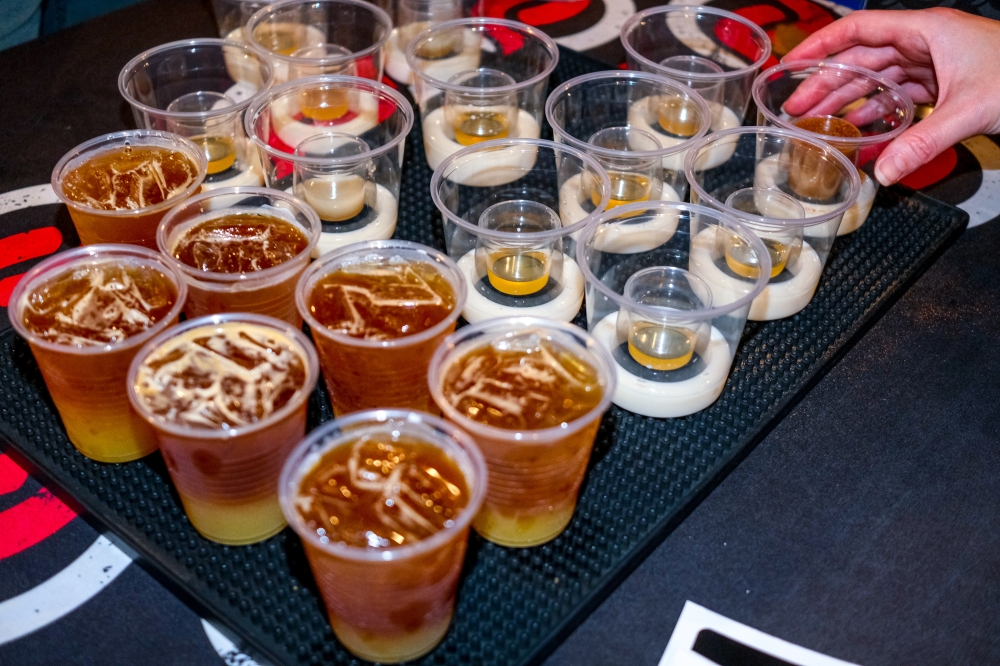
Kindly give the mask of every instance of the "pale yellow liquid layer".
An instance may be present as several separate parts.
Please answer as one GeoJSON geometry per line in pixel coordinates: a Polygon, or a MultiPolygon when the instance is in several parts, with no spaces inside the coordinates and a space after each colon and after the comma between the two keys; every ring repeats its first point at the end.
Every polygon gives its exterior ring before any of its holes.
{"type": "Polygon", "coordinates": [[[438,623],[426,626],[414,632],[377,634],[373,632],[359,630],[338,618],[331,616],[331,626],[338,640],[351,652],[357,656],[372,662],[389,663],[398,663],[415,659],[428,653],[443,639],[450,625],[452,617],[450,613],[447,617],[438,623]]]}
{"type": "Polygon", "coordinates": [[[100,462],[111,463],[120,463],[139,459],[158,449],[155,434],[149,425],[135,414],[127,404],[105,409],[95,408],[78,409],[62,403],[53,395],[69,439],[77,449],[87,457],[100,462]]]}
{"type": "Polygon", "coordinates": [[[467,146],[490,140],[507,138],[509,130],[509,124],[506,116],[498,112],[466,112],[458,116],[453,126],[457,142],[463,146],[467,146]]]}
{"type": "Polygon", "coordinates": [[[345,89],[313,89],[303,91],[300,95],[300,110],[304,116],[315,121],[328,122],[336,120],[344,116],[350,109],[349,91],[345,89]]]}
{"type": "MultiPolygon", "coordinates": [[[[727,246],[725,250],[725,259],[728,267],[739,276],[750,279],[756,279],[760,271],[758,263],[753,259],[753,251],[750,246],[739,239],[734,239],[731,245],[727,246]]],[[[790,254],[791,246],[771,239],[762,239],[768,251],[772,264],[770,277],[774,278],[784,270],[790,254]]]]}
{"type": "Polygon", "coordinates": [[[254,37],[258,40],[263,47],[281,55],[290,55],[300,48],[300,43],[304,34],[304,26],[282,24],[274,25],[262,24],[255,31],[254,37]]]}
{"type": "Polygon", "coordinates": [[[236,154],[233,143],[230,138],[206,135],[191,137],[191,140],[202,149],[208,161],[207,174],[212,175],[226,171],[235,164],[236,154]]]}
{"type": "Polygon", "coordinates": [[[510,515],[505,511],[501,512],[491,507],[489,503],[483,505],[473,522],[473,528],[484,538],[501,546],[525,548],[540,545],[553,539],[563,532],[572,518],[575,508],[575,501],[558,506],[552,506],[545,509],[510,515]]]}
{"type": "Polygon", "coordinates": [[[667,133],[680,137],[690,137],[697,133],[700,123],[700,119],[697,107],[692,102],[679,98],[669,98],[662,102],[658,109],[657,119],[660,126],[667,133]]]}
{"type": "Polygon", "coordinates": [[[259,542],[279,532],[287,525],[276,495],[260,499],[234,502],[215,502],[193,498],[179,491],[180,498],[190,521],[197,531],[207,539],[226,545],[244,545],[259,542]]]}
{"type": "Polygon", "coordinates": [[[510,295],[517,296],[529,295],[539,291],[548,283],[550,270],[550,266],[544,253],[539,252],[531,253],[509,253],[497,252],[489,256],[488,278],[491,285],[500,292],[510,295]]]}
{"type": "Polygon", "coordinates": [[[684,367],[691,361],[695,347],[696,337],[693,331],[683,328],[662,325],[649,322],[634,323],[628,339],[628,350],[634,360],[645,367],[660,371],[670,371],[684,367]]]}
{"type": "MultiPolygon", "coordinates": [[[[644,175],[624,172],[608,171],[612,186],[610,199],[606,211],[622,205],[650,200],[652,181],[644,175]]],[[[600,204],[601,197],[599,190],[595,189],[591,195],[592,204],[596,206],[600,204]]]]}
{"type": "Polygon", "coordinates": [[[301,186],[304,199],[317,213],[322,220],[335,222],[348,220],[361,213],[365,206],[368,184],[363,177],[353,174],[317,176],[304,181],[301,186]]]}

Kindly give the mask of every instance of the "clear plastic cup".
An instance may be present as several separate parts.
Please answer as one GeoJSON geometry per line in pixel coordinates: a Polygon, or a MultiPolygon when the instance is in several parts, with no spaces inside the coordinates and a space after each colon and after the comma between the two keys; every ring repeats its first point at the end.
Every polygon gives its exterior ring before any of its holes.
{"type": "Polygon", "coordinates": [[[167,260],[183,275],[188,285],[188,298],[183,310],[188,318],[231,312],[246,312],[274,317],[301,328],[302,320],[295,305],[294,296],[298,280],[308,265],[320,235],[321,223],[313,210],[298,198],[280,191],[256,187],[217,189],[194,197],[170,211],[159,226],[157,237],[158,248],[167,260]],[[290,224],[305,236],[308,244],[294,257],[272,267],[256,271],[230,273],[205,269],[185,263],[177,258],[177,245],[184,235],[197,225],[228,216],[261,214],[276,217],[290,224]]]}
{"type": "MultiPolygon", "coordinates": [[[[634,15],[622,25],[620,36],[626,53],[629,68],[661,75],[687,85],[704,98],[711,108],[713,117],[711,128],[713,132],[741,126],[750,98],[751,86],[756,75],[765,64],[776,62],[771,57],[771,42],[763,29],[742,16],[715,7],[672,5],[649,8],[634,15]]],[[[714,159],[721,164],[729,158],[726,150],[719,150],[714,159]]]]}
{"type": "Polygon", "coordinates": [[[561,84],[550,94],[546,103],[546,118],[553,129],[555,140],[589,152],[607,168],[612,178],[612,190],[616,189],[615,167],[620,164],[644,165],[651,158],[659,158],[662,166],[654,172],[648,198],[678,201],[686,197],[687,190],[683,175],[683,162],[689,146],[708,132],[712,121],[711,111],[703,99],[689,88],[674,81],[649,73],[629,71],[608,71],[583,75],[561,84]],[[623,146],[595,145],[595,133],[625,127],[633,132],[633,139],[623,146]],[[654,146],[640,132],[652,137],[658,145],[654,146]]]}
{"type": "MultiPolygon", "coordinates": [[[[325,254],[312,264],[303,275],[296,291],[296,302],[300,313],[310,328],[319,356],[334,413],[339,416],[358,411],[377,408],[397,408],[436,412],[435,404],[426,386],[426,374],[434,351],[445,337],[454,330],[466,298],[466,284],[457,266],[448,256],[429,247],[403,240],[381,240],[354,244],[325,254]],[[420,332],[404,335],[394,329],[393,334],[400,337],[380,338],[353,336],[342,330],[331,330],[316,317],[312,301],[316,284],[341,267],[372,265],[400,265],[417,262],[432,266],[453,292],[455,300],[454,308],[441,320],[420,332]]],[[[372,324],[359,315],[366,326],[372,324]]]]}
{"type": "MultiPolygon", "coordinates": [[[[843,154],[817,137],[774,127],[745,127],[709,135],[692,146],[687,157],[686,172],[691,188],[691,201],[723,211],[740,220],[764,240],[771,258],[772,272],[769,284],[754,301],[749,314],[751,320],[773,320],[793,315],[808,305],[815,291],[843,218],[853,210],[863,188],[857,170],[843,154]],[[723,167],[713,167],[712,152],[721,144],[736,144],[735,156],[723,167]]],[[[723,281],[744,270],[737,261],[716,272],[706,265],[708,277],[723,281]]]]}
{"type": "MultiPolygon", "coordinates": [[[[428,376],[431,392],[446,418],[471,435],[484,455],[489,473],[489,484],[483,506],[473,523],[474,529],[486,539],[507,547],[530,547],[546,543],[561,534],[571,520],[601,418],[610,404],[616,382],[612,358],[591,335],[573,325],[532,317],[511,317],[491,320],[462,328],[445,340],[434,355],[428,376]],[[570,357],[569,364],[586,365],[593,369],[602,392],[600,400],[588,412],[558,426],[538,429],[520,428],[502,428],[472,420],[449,401],[447,383],[451,367],[468,354],[488,347],[515,348],[524,341],[534,345],[536,339],[548,341],[570,357]]],[[[552,371],[559,378],[551,386],[551,399],[561,399],[560,392],[568,382],[562,374],[552,371]]],[[[517,401],[521,396],[509,392],[504,399],[517,401]]]]}
{"type": "Polygon", "coordinates": [[[336,68],[353,64],[355,75],[376,81],[382,80],[385,46],[392,30],[392,21],[387,13],[375,5],[361,0],[280,0],[261,9],[247,20],[244,30],[250,45],[266,53],[274,64],[276,83],[282,83],[292,80],[305,69],[308,74],[311,67],[336,68]],[[327,52],[318,56],[301,50],[316,45],[328,45],[327,52]]]}
{"type": "Polygon", "coordinates": [[[579,312],[584,296],[584,279],[574,259],[574,239],[581,229],[609,205],[611,184],[604,169],[596,159],[576,147],[537,139],[508,139],[465,148],[442,161],[431,178],[431,197],[442,214],[447,253],[456,261],[468,285],[468,297],[462,314],[467,321],[474,323],[495,317],[526,315],[570,321],[579,312]]]}
{"type": "MultiPolygon", "coordinates": [[[[244,313],[229,313],[193,319],[167,330],[146,343],[132,361],[125,386],[133,409],[153,427],[169,473],[190,521],[203,537],[227,545],[244,545],[257,542],[276,534],[287,525],[278,500],[278,481],[284,461],[305,434],[308,400],[320,373],[314,348],[301,330],[274,318],[244,313]],[[266,347],[270,367],[223,361],[213,364],[211,354],[187,366],[197,374],[184,383],[186,395],[196,394],[207,403],[222,404],[218,411],[233,412],[254,392],[247,388],[241,393],[225,385],[242,380],[246,387],[252,380],[269,387],[283,383],[281,362],[269,358],[285,351],[298,356],[304,373],[300,384],[282,407],[258,417],[222,426],[204,422],[195,425],[190,421],[205,414],[204,409],[189,418],[168,418],[160,414],[147,396],[167,395],[171,385],[147,393],[143,388],[150,357],[154,357],[158,369],[165,367],[179,370],[186,357],[164,359],[156,357],[165,349],[199,336],[226,336],[231,347],[234,340],[252,338],[254,351],[266,347]],[[224,394],[211,395],[211,390],[221,387],[224,394]]],[[[163,385],[163,379],[153,377],[148,386],[163,385]]],[[[174,412],[190,414],[190,407],[177,408],[174,412]]],[[[219,349],[207,342],[206,349],[219,349]]]]}
{"type": "Polygon", "coordinates": [[[272,67],[265,57],[244,44],[215,39],[198,39],[173,42],[156,47],[135,57],[122,69],[118,80],[119,90],[131,107],[138,127],[171,132],[186,137],[202,149],[208,162],[207,174],[201,190],[233,186],[261,186],[263,179],[257,151],[249,146],[243,125],[243,112],[273,81],[272,67]]]}
{"type": "Polygon", "coordinates": [[[752,92],[758,111],[758,125],[773,126],[814,135],[839,150],[858,167],[861,178],[861,191],[854,206],[844,214],[838,235],[850,233],[860,227],[868,216],[879,186],[874,176],[874,165],[884,148],[910,126],[914,117],[914,102],[900,86],[881,75],[858,66],[824,61],[797,61],[775,66],[761,73],[754,82],[752,92]]]}
{"type": "Polygon", "coordinates": [[[267,187],[290,191],[310,203],[324,223],[317,251],[323,253],[355,242],[390,238],[395,231],[399,204],[404,141],[413,124],[413,109],[400,93],[380,83],[355,77],[323,76],[297,80],[275,87],[248,108],[245,119],[247,133],[261,154],[267,187]],[[344,213],[356,202],[363,193],[364,206],[348,218],[344,213]],[[358,179],[367,181],[362,189],[358,179]]]}
{"type": "Polygon", "coordinates": [[[84,246],[60,253],[43,261],[26,273],[12,292],[8,311],[12,326],[29,344],[50,395],[61,417],[69,439],[82,454],[97,461],[110,463],[125,462],[145,456],[157,448],[155,435],[142,418],[132,410],[126,392],[126,378],[129,366],[138,349],[151,338],[177,322],[187,295],[187,288],[182,276],[157,253],[142,247],[109,244],[84,246]],[[129,266],[156,271],[173,291],[173,304],[165,315],[144,331],[118,341],[102,344],[97,343],[63,344],[47,340],[28,328],[24,319],[26,309],[34,294],[48,283],[74,271],[105,266],[129,266]]]}
{"type": "Polygon", "coordinates": [[[327,610],[332,630],[343,645],[360,658],[383,663],[407,661],[429,652],[443,638],[450,624],[471,522],[482,503],[487,488],[487,472],[482,456],[470,437],[447,422],[428,414],[395,410],[364,411],[328,422],[315,430],[288,456],[278,489],[287,521],[300,537],[327,610]],[[441,449],[459,467],[469,487],[470,499],[451,525],[425,539],[393,548],[364,548],[334,542],[307,525],[296,506],[302,480],[324,455],[367,435],[378,434],[415,439],[441,449]]]}
{"type": "Polygon", "coordinates": [[[470,18],[440,23],[420,33],[412,39],[406,51],[407,62],[414,75],[415,97],[419,106],[427,164],[434,170],[449,156],[470,145],[483,141],[510,138],[540,138],[545,93],[549,76],[558,63],[558,50],[554,41],[536,28],[514,21],[500,19],[470,18]],[[467,72],[487,75],[468,77],[467,72]],[[452,54],[442,55],[449,47],[452,54]],[[516,112],[507,110],[516,105],[516,112]]]}
{"type": "Polygon", "coordinates": [[[243,43],[247,43],[244,30],[251,16],[270,3],[266,0],[212,0],[211,4],[221,38],[243,43]]]}
{"type": "MultiPolygon", "coordinates": [[[[471,5],[460,0],[398,0],[395,4],[394,29],[387,44],[385,73],[397,82],[409,85],[413,84],[413,75],[406,60],[406,48],[414,37],[425,29],[447,21],[470,17],[469,10],[481,13],[480,2],[476,2],[471,5]]],[[[432,59],[444,60],[455,51],[455,47],[461,38],[461,31],[454,31],[452,40],[439,40],[433,49],[422,54],[432,59]]]]}
{"type": "Polygon", "coordinates": [[[85,245],[103,243],[123,243],[139,245],[156,250],[156,228],[167,211],[198,191],[207,174],[208,163],[202,150],[189,140],[175,134],[154,130],[132,130],[103,135],[76,146],[59,160],[52,173],[51,184],[56,195],[68,208],[81,243],[85,245]],[[140,149],[150,147],[167,149],[181,154],[196,168],[196,174],[184,188],[162,202],[146,206],[106,210],[69,198],[63,188],[63,183],[68,174],[94,160],[129,146],[140,149]]]}
{"type": "Polygon", "coordinates": [[[577,245],[577,259],[587,283],[587,326],[593,336],[612,358],[617,377],[613,403],[624,409],[647,416],[665,418],[686,416],[708,407],[722,394],[752,303],[766,287],[771,273],[770,257],[763,242],[749,227],[726,213],[699,205],[653,200],[645,204],[632,204],[607,211],[585,228],[577,245]],[[730,256],[739,256],[751,269],[733,277],[723,272],[730,256]]]}

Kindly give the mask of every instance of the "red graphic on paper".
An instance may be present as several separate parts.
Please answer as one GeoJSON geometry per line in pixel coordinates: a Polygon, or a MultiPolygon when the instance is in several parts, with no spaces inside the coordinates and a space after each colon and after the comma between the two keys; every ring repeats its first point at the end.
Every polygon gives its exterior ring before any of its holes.
{"type": "Polygon", "coordinates": [[[75,518],[77,514],[46,490],[42,488],[38,493],[19,504],[0,513],[0,560],[13,556],[48,538],[75,518]]]}
{"type": "Polygon", "coordinates": [[[919,190],[930,186],[942,180],[954,170],[958,162],[958,154],[953,146],[943,152],[926,164],[902,179],[902,184],[915,190],[919,190]]]}
{"type": "MultiPolygon", "coordinates": [[[[56,251],[62,243],[63,238],[59,230],[54,227],[49,226],[10,236],[0,240],[0,269],[22,262],[46,256],[56,251]]],[[[0,307],[8,307],[11,293],[24,274],[20,273],[0,280],[0,307]]]]}
{"type": "Polygon", "coordinates": [[[0,454],[0,495],[11,493],[19,489],[23,484],[27,477],[27,472],[24,470],[5,454],[0,454]]]}
{"type": "Polygon", "coordinates": [[[9,305],[10,297],[14,289],[25,273],[20,273],[0,280],[0,307],[6,307],[9,305]]]}

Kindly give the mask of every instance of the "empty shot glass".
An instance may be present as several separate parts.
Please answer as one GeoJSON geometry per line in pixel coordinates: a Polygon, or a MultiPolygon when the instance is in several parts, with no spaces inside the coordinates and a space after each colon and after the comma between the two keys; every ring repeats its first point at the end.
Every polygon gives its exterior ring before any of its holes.
{"type": "Polygon", "coordinates": [[[145,421],[132,410],[126,392],[126,376],[133,357],[146,341],[177,322],[188,291],[182,275],[155,252],[142,247],[109,244],[85,246],[54,255],[29,270],[16,286],[10,298],[9,313],[12,326],[28,342],[51,397],[61,417],[69,440],[81,453],[94,460],[112,463],[125,462],[145,456],[158,448],[155,436],[145,421]]]}
{"type": "Polygon", "coordinates": [[[282,473],[279,492],[287,521],[300,537],[336,637],[351,652],[361,658],[382,663],[408,661],[425,654],[441,641],[450,625],[471,522],[481,506],[487,485],[486,465],[474,442],[458,428],[429,414],[396,410],[364,411],[326,423],[312,432],[290,455],[282,473]]]}
{"type": "Polygon", "coordinates": [[[188,285],[188,298],[183,310],[188,318],[231,312],[244,312],[272,316],[299,328],[303,322],[293,300],[298,279],[307,267],[320,235],[321,223],[314,211],[301,200],[287,193],[258,187],[217,189],[194,197],[173,209],[159,225],[157,240],[159,251],[184,277],[188,285]]]}
{"type": "Polygon", "coordinates": [[[154,428],[166,465],[191,524],[206,538],[227,545],[243,545],[258,542],[279,532],[286,524],[278,499],[278,481],[284,461],[305,434],[307,401],[319,374],[315,350],[299,329],[275,318],[243,313],[230,313],[189,320],[154,337],[136,354],[128,371],[127,392],[133,408],[154,428]]]}
{"type": "Polygon", "coordinates": [[[512,317],[490,320],[462,328],[444,341],[433,357],[428,378],[430,388],[445,417],[472,436],[483,453],[490,474],[485,503],[472,524],[478,533],[489,540],[507,547],[532,547],[555,539],[570,522],[601,418],[610,404],[616,383],[613,360],[594,338],[574,325],[532,317],[512,317]]]}
{"type": "MultiPolygon", "coordinates": [[[[877,73],[849,64],[815,61],[799,61],[772,67],[759,75],[753,84],[753,96],[758,109],[758,125],[773,126],[811,134],[838,149],[857,166],[861,180],[861,191],[854,206],[844,214],[838,235],[850,233],[862,225],[870,212],[879,185],[874,176],[874,165],[884,148],[911,125],[914,115],[914,104],[909,95],[897,84],[877,73]]],[[[791,175],[790,186],[820,202],[832,187],[824,186],[821,177],[822,165],[810,163],[808,150],[791,157],[800,163],[791,175]]]]}

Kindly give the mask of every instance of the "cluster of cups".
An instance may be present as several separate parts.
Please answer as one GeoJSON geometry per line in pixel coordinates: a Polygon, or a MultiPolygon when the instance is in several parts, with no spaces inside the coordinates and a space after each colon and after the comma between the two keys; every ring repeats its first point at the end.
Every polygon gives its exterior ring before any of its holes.
{"type": "Polygon", "coordinates": [[[621,28],[630,70],[588,73],[545,93],[559,54],[553,41],[537,29],[505,19],[463,18],[463,3],[452,0],[397,0],[395,29],[388,13],[361,0],[281,0],[275,4],[214,0],[223,38],[173,42],[139,55],[123,69],[118,84],[142,129],[103,136],[74,148],[53,170],[53,188],[69,207],[83,246],[42,262],[26,275],[11,298],[11,320],[30,345],[72,442],[91,459],[124,462],[160,449],[192,524],[209,539],[228,544],[259,542],[291,524],[303,541],[337,636],[356,655],[382,662],[408,660],[433,648],[447,630],[469,527],[503,546],[530,547],[554,539],[569,523],[601,416],[611,403],[649,417],[681,417],[706,408],[721,395],[746,321],[788,318],[810,303],[835,239],[863,225],[877,190],[872,167],[882,148],[913,121],[913,104],[899,86],[873,72],[833,62],[793,62],[769,67],[770,44],[763,30],[733,13],[707,7],[669,6],[640,11],[621,28]],[[390,549],[366,549],[331,543],[306,526],[293,504],[298,482],[320,456],[365,432],[404,432],[440,447],[460,468],[470,488],[470,502],[449,528],[418,543],[390,549]],[[133,391],[142,362],[178,336],[253,326],[285,341],[304,359],[304,379],[293,401],[258,422],[214,431],[163,423],[133,391]],[[596,371],[603,398],[587,413],[561,427],[519,431],[487,426],[462,415],[441,395],[444,370],[460,351],[527,333],[554,341],[596,371]],[[108,346],[71,346],[41,340],[20,319],[34,288],[74,266],[108,260],[154,268],[167,277],[176,298],[160,320],[143,333],[108,346]],[[429,262],[438,269],[458,299],[451,315],[422,333],[374,342],[329,330],[313,316],[307,298],[318,281],[337,268],[373,256],[429,262]],[[164,203],[132,209],[101,211],[66,196],[61,185],[67,172],[106,150],[123,145],[164,147],[186,154],[198,168],[198,177],[164,203]],[[179,231],[206,217],[265,208],[277,212],[309,240],[298,256],[275,267],[247,273],[208,273],[179,262],[171,251],[179,231]],[[384,72],[410,88],[419,110],[432,199],[442,215],[446,253],[392,238],[398,217],[404,142],[416,119],[407,98],[380,80],[384,72]],[[337,419],[306,435],[306,401],[322,368],[337,419]],[[408,634],[386,618],[412,604],[426,604],[428,622],[408,634]],[[752,95],[760,126],[741,126],[752,95]],[[584,304],[588,331],[569,325],[584,304]],[[540,139],[546,119],[556,140],[540,139]],[[454,332],[459,314],[471,325],[454,332]]]}

